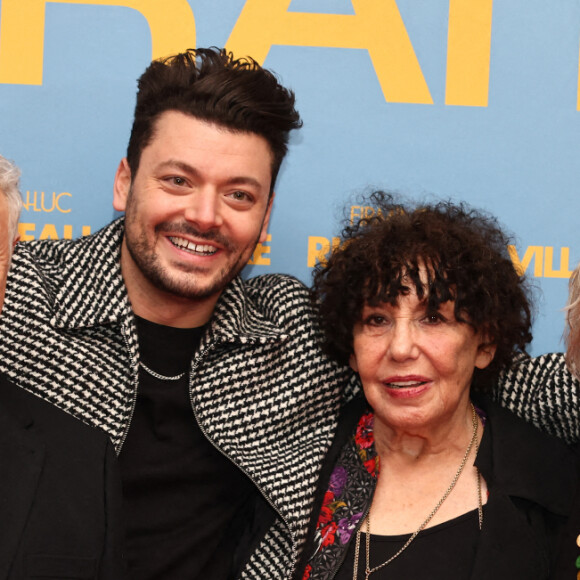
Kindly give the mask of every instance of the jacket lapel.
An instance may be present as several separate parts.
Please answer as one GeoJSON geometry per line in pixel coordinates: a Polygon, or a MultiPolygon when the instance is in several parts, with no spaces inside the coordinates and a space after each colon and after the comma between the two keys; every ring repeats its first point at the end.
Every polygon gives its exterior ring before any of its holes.
{"type": "Polygon", "coordinates": [[[490,493],[489,500],[485,508],[484,522],[478,545],[472,580],[526,580],[530,578],[548,578],[551,563],[546,539],[541,537],[542,517],[536,522],[527,520],[533,518],[533,511],[528,511],[528,519],[517,504],[537,505],[541,509],[563,518],[568,512],[577,480],[574,455],[564,444],[555,445],[543,434],[505,410],[484,400],[483,406],[489,419],[475,463],[487,483],[490,493]],[[545,476],[552,473],[558,475],[554,477],[545,476]]]}
{"type": "Polygon", "coordinates": [[[535,536],[531,527],[507,496],[503,494],[491,494],[490,499],[485,508],[484,524],[481,532],[471,579],[476,580],[527,580],[531,578],[547,578],[549,573],[549,558],[547,553],[535,536]],[[517,554],[522,555],[518,559],[517,554]]]}
{"type": "Polygon", "coordinates": [[[32,421],[7,414],[4,408],[0,407],[0,463],[2,470],[0,481],[0,578],[7,577],[18,549],[34,500],[43,464],[45,451],[42,442],[32,433],[32,421]]]}

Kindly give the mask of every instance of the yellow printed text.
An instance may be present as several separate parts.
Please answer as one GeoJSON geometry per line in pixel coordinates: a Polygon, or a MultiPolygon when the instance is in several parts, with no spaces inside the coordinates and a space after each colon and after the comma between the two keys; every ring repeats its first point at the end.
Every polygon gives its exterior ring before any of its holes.
{"type": "Polygon", "coordinates": [[[410,39],[395,0],[368,1],[364,0],[352,0],[355,15],[289,12],[291,0],[247,0],[236,24],[226,44],[228,49],[239,55],[250,55],[259,62],[263,63],[272,45],[303,46],[366,49],[372,62],[385,98],[388,102],[398,102],[432,104],[433,101],[410,39]]]}
{"type": "Polygon", "coordinates": [[[381,216],[383,215],[381,209],[370,206],[359,206],[355,205],[351,206],[350,217],[350,223],[353,223],[361,219],[368,219],[376,215],[381,216]]]}
{"type": "Polygon", "coordinates": [[[252,256],[248,263],[250,265],[270,265],[271,261],[269,257],[265,257],[265,255],[270,254],[270,247],[265,244],[270,243],[272,238],[271,234],[267,234],[267,238],[265,243],[259,243],[257,244],[252,256]]]}
{"type": "Polygon", "coordinates": [[[569,247],[560,247],[559,267],[554,267],[554,248],[550,246],[528,246],[525,251],[521,259],[514,245],[508,245],[508,251],[515,268],[519,275],[523,275],[528,269],[532,262],[534,263],[533,272],[533,277],[558,278],[569,278],[573,272],[570,269],[570,251],[569,247]]]}
{"type": "MultiPolygon", "coordinates": [[[[62,226],[62,236],[60,236],[56,224],[45,224],[42,228],[39,235],[36,235],[37,229],[37,223],[20,222],[18,225],[18,230],[20,241],[30,241],[36,239],[73,239],[73,225],[66,225],[62,226]]],[[[81,227],[81,235],[84,236],[90,235],[91,231],[91,226],[85,225],[81,227]]]]}
{"type": "Polygon", "coordinates": [[[41,212],[46,212],[50,213],[56,209],[59,213],[70,213],[71,209],[63,207],[61,203],[62,198],[72,198],[71,194],[67,192],[55,193],[57,192],[47,193],[27,190],[23,202],[23,207],[26,211],[41,212]]]}
{"type": "Polygon", "coordinates": [[[45,19],[46,3],[51,2],[66,4],[85,4],[126,7],[134,9],[143,15],[151,31],[152,47],[152,58],[167,56],[196,46],[196,30],[194,17],[188,0],[116,0],[24,0],[3,0],[0,4],[0,83],[6,83],[30,85],[41,85],[43,77],[45,19]]]}
{"type": "Polygon", "coordinates": [[[338,247],[340,243],[340,237],[333,237],[331,241],[328,238],[316,236],[309,236],[308,241],[308,252],[307,263],[308,267],[314,267],[318,261],[319,262],[325,264],[331,251],[338,247]]]}

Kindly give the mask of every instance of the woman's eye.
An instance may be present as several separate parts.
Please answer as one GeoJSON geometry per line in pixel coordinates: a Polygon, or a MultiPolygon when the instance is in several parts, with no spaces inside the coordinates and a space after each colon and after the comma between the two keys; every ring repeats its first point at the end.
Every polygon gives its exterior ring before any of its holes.
{"type": "Polygon", "coordinates": [[[380,326],[384,324],[385,324],[385,318],[379,315],[370,315],[372,316],[368,316],[365,320],[365,324],[369,325],[370,326],[380,326]]]}
{"type": "Polygon", "coordinates": [[[427,324],[432,325],[438,324],[444,321],[444,319],[441,314],[437,313],[432,313],[434,314],[429,314],[425,316],[424,320],[427,324]]]}

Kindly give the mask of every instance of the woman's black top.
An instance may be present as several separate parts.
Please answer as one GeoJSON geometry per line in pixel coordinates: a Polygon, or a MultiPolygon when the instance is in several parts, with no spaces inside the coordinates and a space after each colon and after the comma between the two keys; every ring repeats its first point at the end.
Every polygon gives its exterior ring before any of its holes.
{"type": "MultiPolygon", "coordinates": [[[[386,566],[370,575],[370,580],[450,580],[460,580],[470,578],[474,561],[479,532],[477,509],[456,518],[424,530],[416,537],[403,553],[386,566]]],[[[385,562],[397,552],[409,538],[411,534],[391,536],[382,536],[371,534],[370,557],[370,565],[371,569],[385,562]]],[[[355,537],[353,537],[346,557],[334,580],[353,580],[353,571],[355,547],[355,537]]],[[[365,579],[366,553],[366,536],[363,525],[359,553],[358,578],[365,579]]]]}

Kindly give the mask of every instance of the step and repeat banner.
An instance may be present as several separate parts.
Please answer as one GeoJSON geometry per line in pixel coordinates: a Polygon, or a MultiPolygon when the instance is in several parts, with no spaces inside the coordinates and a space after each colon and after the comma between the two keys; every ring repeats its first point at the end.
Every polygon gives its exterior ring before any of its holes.
{"type": "Polygon", "coordinates": [[[114,172],[125,151],[132,119],[137,79],[152,59],[195,47],[225,46],[239,57],[249,55],[274,72],[295,92],[305,127],[292,136],[289,155],[282,168],[267,242],[257,248],[246,275],[286,271],[309,283],[313,265],[331,251],[342,221],[373,211],[359,202],[360,194],[375,189],[391,190],[412,198],[452,198],[494,213],[516,237],[509,254],[536,286],[537,310],[532,353],[561,350],[568,277],[580,258],[580,95],[579,90],[580,2],[573,0],[378,0],[0,0],[0,153],[21,166],[24,207],[20,225],[21,240],[69,238],[90,234],[116,217],[111,204],[114,172]]]}

